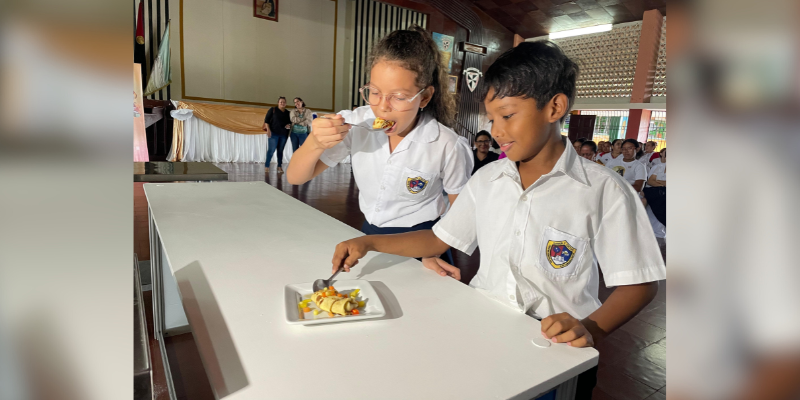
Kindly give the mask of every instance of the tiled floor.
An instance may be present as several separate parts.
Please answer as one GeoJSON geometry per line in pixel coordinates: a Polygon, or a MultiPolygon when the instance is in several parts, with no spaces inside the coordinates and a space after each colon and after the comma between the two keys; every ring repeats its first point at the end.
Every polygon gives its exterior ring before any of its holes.
{"type": "MultiPolygon", "coordinates": [[[[636,317],[597,346],[600,353],[598,381],[593,398],[597,400],[615,399],[620,400],[666,399],[666,299],[665,282],[661,281],[657,298],[636,317]]],[[[349,165],[342,165],[326,171],[309,183],[297,186],[288,184],[284,175],[278,173],[273,163],[269,176],[265,176],[263,165],[239,163],[214,163],[229,174],[229,182],[264,181],[305,203],[359,230],[364,220],[358,206],[358,192],[349,165]]],[[[165,339],[178,398],[191,400],[213,398],[190,333],[165,339]]],[[[141,183],[134,183],[134,247],[140,261],[149,259],[149,241],[146,200],[141,183]]],[[[463,281],[468,282],[477,271],[480,254],[476,251],[471,257],[454,250],[455,263],[462,271],[463,281]]],[[[151,340],[151,355],[154,359],[154,378],[158,400],[167,399],[157,341],[151,340]]],[[[601,302],[605,300],[614,289],[606,289],[602,281],[599,290],[601,302]]],[[[147,292],[146,303],[151,298],[147,292]]],[[[662,242],[662,253],[666,249],[662,242]]]]}

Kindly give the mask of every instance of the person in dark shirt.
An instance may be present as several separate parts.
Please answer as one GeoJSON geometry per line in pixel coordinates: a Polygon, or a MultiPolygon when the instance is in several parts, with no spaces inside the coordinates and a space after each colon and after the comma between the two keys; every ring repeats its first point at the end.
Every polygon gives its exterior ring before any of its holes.
{"type": "Polygon", "coordinates": [[[474,175],[476,171],[488,163],[498,160],[498,156],[496,153],[489,151],[492,140],[490,133],[484,130],[476,135],[474,144],[476,148],[473,152],[474,156],[474,167],[472,173],[474,175]]]}
{"type": "Polygon", "coordinates": [[[283,173],[282,165],[283,161],[283,154],[290,131],[291,126],[290,113],[286,108],[286,97],[280,96],[278,103],[278,107],[273,107],[269,109],[266,115],[262,129],[267,132],[268,138],[268,147],[267,156],[265,164],[265,172],[268,173],[271,159],[277,149],[278,173],[283,173]]]}

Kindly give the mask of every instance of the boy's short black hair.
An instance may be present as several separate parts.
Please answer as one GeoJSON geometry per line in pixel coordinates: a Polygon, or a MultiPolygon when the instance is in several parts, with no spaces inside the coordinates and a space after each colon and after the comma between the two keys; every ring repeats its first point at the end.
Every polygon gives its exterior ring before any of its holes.
{"type": "MultiPolygon", "coordinates": [[[[489,89],[494,89],[494,98],[515,97],[532,98],[536,100],[537,106],[541,110],[556,94],[563,93],[569,98],[569,109],[573,106],[576,94],[576,81],[579,71],[578,65],[566,56],[563,52],[555,43],[548,41],[538,41],[536,42],[524,42],[502,54],[489,68],[484,75],[484,81],[481,98],[486,99],[489,89]]],[[[560,120],[564,120],[569,110],[560,120]]]]}
{"type": "Polygon", "coordinates": [[[583,142],[582,146],[580,147],[589,146],[594,154],[595,153],[597,152],[597,145],[594,141],[590,140],[583,142]]]}
{"type": "Polygon", "coordinates": [[[576,143],[580,143],[582,144],[586,142],[586,139],[584,138],[579,138],[578,140],[577,138],[573,144],[576,143]]]}

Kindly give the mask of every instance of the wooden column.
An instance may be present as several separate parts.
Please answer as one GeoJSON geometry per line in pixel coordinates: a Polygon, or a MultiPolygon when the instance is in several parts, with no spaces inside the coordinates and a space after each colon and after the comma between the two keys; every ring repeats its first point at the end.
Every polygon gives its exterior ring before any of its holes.
{"type": "Polygon", "coordinates": [[[632,109],[629,112],[628,121],[626,129],[625,139],[634,139],[638,141],[645,142],[647,137],[650,122],[651,112],[650,110],[632,109]]]}
{"type": "MultiPolygon", "coordinates": [[[[657,9],[644,12],[639,44],[636,67],[630,103],[649,103],[651,97],[663,23],[663,17],[657,9]]],[[[630,109],[625,137],[639,140],[641,131],[646,139],[650,119],[650,110],[630,109]]]]}

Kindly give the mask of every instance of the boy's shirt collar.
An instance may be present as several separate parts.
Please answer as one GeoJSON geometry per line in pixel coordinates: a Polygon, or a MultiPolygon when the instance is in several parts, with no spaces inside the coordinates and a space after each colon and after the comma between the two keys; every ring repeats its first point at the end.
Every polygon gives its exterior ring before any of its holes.
{"type": "MultiPolygon", "coordinates": [[[[565,145],[565,149],[551,171],[543,176],[547,176],[552,175],[557,172],[561,172],[582,184],[590,186],[586,173],[581,163],[578,155],[572,146],[568,142],[567,137],[563,136],[562,141],[565,145]]],[[[519,172],[515,162],[506,158],[501,160],[502,166],[494,175],[489,178],[490,182],[496,180],[505,175],[517,181],[520,181],[519,172]]]]}

